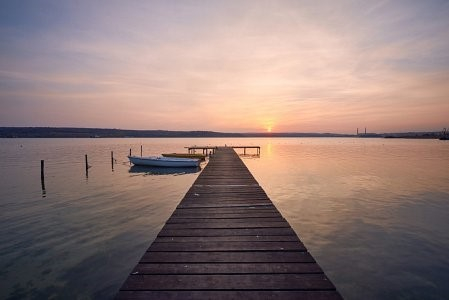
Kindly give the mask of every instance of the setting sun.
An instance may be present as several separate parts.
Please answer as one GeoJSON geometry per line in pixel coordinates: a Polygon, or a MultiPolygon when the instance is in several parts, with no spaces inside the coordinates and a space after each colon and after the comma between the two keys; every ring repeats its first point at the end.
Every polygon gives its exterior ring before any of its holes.
{"type": "Polygon", "coordinates": [[[267,131],[268,133],[272,132],[272,128],[270,125],[268,128],[267,126],[267,131]]]}

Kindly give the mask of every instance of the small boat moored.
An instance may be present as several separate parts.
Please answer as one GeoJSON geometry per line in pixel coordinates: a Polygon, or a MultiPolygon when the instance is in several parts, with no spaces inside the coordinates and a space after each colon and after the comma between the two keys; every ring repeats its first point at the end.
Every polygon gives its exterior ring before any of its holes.
{"type": "Polygon", "coordinates": [[[200,159],[180,158],[169,157],[155,156],[142,157],[136,156],[128,156],[130,162],[136,165],[145,166],[168,167],[198,167],[200,163],[200,159]]]}

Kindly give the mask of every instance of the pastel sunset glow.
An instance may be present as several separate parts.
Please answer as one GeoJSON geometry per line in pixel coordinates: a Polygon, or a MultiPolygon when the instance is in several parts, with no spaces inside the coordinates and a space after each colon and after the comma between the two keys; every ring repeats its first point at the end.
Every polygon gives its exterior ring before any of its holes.
{"type": "Polygon", "coordinates": [[[209,130],[227,132],[321,132],[354,133],[357,127],[374,132],[438,131],[449,124],[449,2],[441,0],[331,1],[163,1],[2,1],[0,5],[0,126],[52,126],[184,130],[209,130]]]}

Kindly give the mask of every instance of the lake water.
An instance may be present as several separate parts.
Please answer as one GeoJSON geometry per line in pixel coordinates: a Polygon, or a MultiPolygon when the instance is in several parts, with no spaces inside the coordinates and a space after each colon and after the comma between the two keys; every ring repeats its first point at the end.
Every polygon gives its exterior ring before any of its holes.
{"type": "Polygon", "coordinates": [[[191,145],[258,145],[262,146],[260,158],[244,157],[244,162],[313,255],[346,299],[449,299],[449,142],[433,140],[361,139],[353,138],[136,139],[0,139],[0,146],[0,268],[0,299],[111,299],[201,171],[167,173],[131,168],[126,157],[131,147],[134,154],[140,154],[140,144],[145,155],[155,155],[165,152],[184,152],[183,147],[191,145]],[[41,183],[40,162],[45,159],[45,191],[41,183]],[[91,167],[86,175],[84,157],[86,153],[91,167]],[[116,160],[112,169],[111,150],[116,160]]]}

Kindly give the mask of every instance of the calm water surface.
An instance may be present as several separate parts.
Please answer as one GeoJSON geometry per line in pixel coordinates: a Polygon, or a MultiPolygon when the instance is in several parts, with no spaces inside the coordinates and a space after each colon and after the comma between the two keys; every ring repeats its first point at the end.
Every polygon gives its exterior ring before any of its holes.
{"type": "Polygon", "coordinates": [[[139,155],[142,144],[145,155],[184,151],[183,147],[190,145],[261,145],[261,158],[244,157],[244,161],[259,182],[346,299],[448,299],[449,285],[449,143],[435,140],[414,140],[317,138],[277,139],[4,139],[0,140],[0,262],[0,299],[111,299],[198,175],[200,171],[165,173],[151,169],[131,168],[126,158],[130,148],[139,155]],[[45,191],[41,190],[40,159],[45,159],[45,191]],[[83,154],[88,154],[90,169],[86,175],[83,154]],[[112,170],[111,150],[117,160],[112,170]]]}

